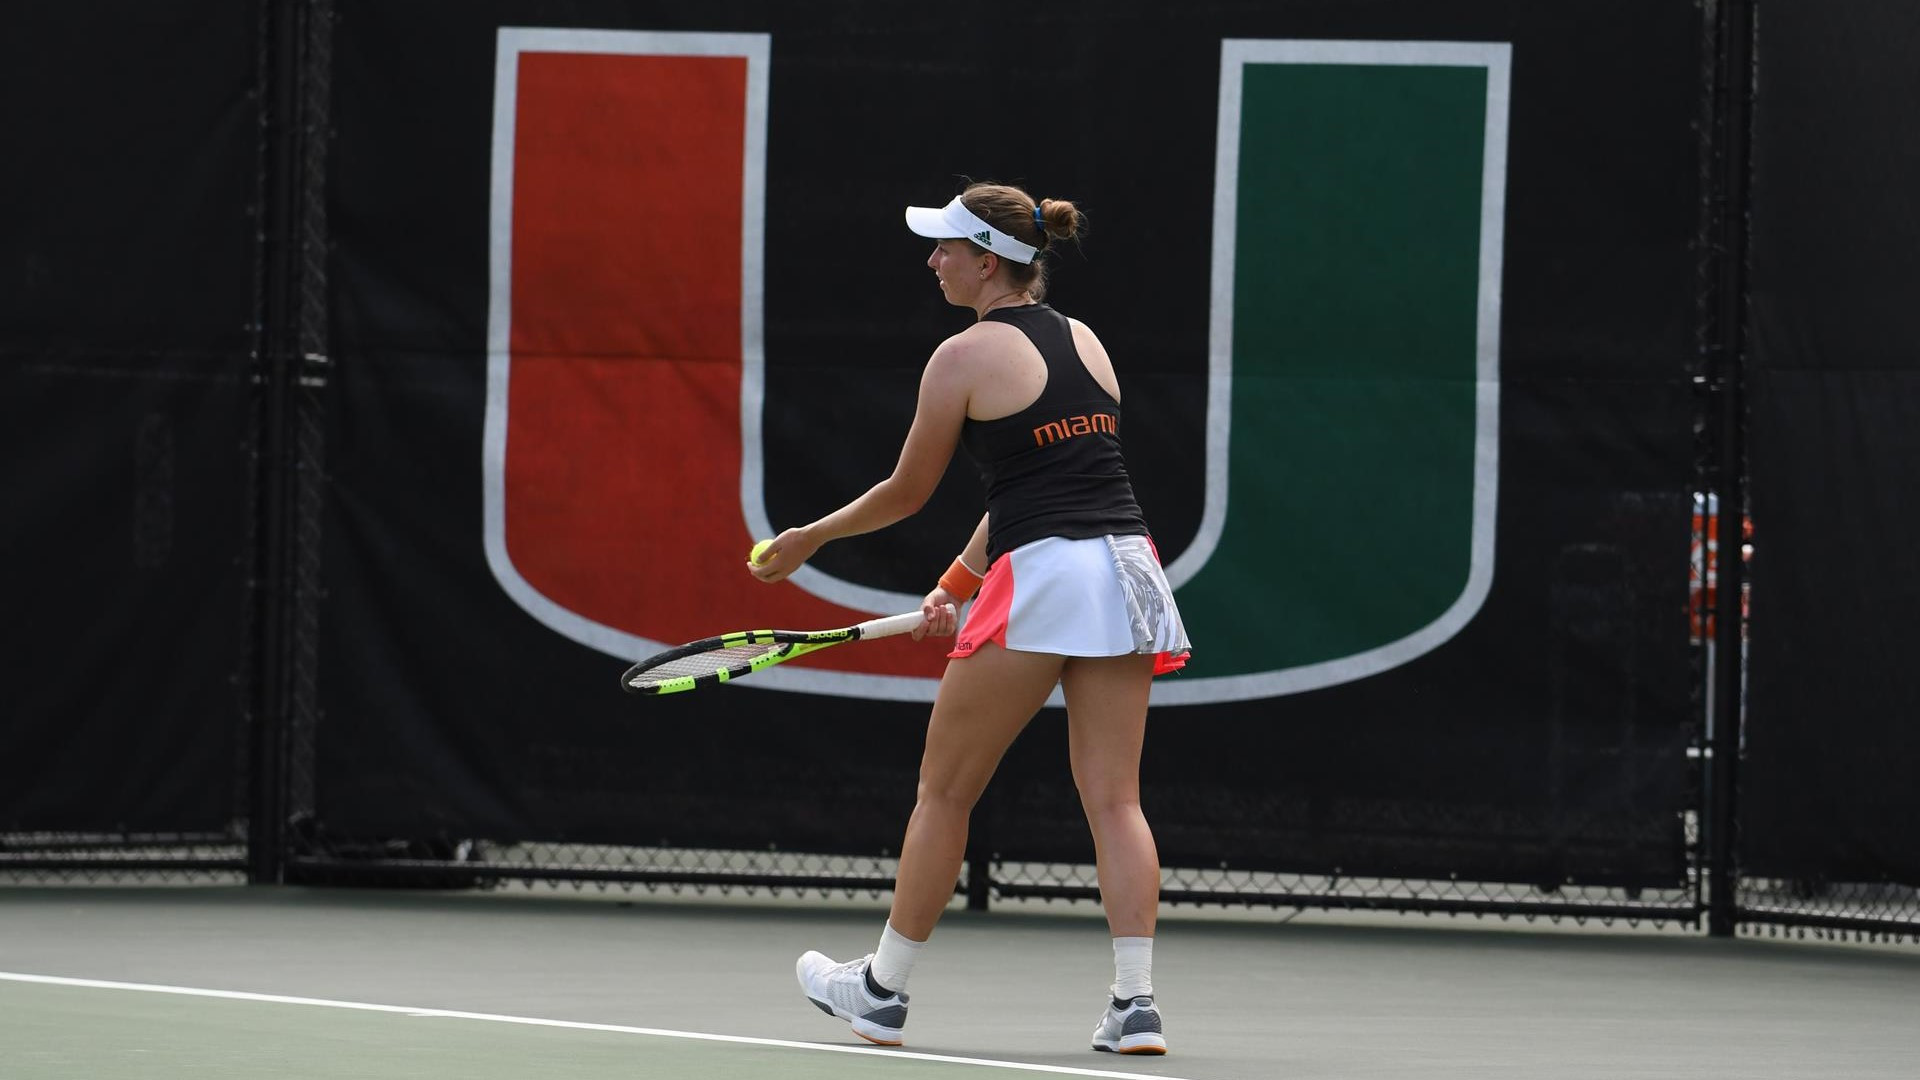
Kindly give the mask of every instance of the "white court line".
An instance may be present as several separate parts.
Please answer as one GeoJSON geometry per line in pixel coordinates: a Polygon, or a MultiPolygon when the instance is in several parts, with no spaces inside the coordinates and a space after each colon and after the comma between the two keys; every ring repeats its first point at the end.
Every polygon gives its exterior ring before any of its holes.
{"type": "Polygon", "coordinates": [[[312,1006],[395,1014],[419,1018],[446,1018],[706,1041],[899,1058],[1088,1077],[1116,1078],[1120,1080],[1183,1080],[1159,1074],[1142,1074],[923,1053],[874,1047],[848,1046],[785,1040],[447,1010],[164,985],[0,972],[0,980],[35,984],[143,992],[266,1003],[312,1006]]]}

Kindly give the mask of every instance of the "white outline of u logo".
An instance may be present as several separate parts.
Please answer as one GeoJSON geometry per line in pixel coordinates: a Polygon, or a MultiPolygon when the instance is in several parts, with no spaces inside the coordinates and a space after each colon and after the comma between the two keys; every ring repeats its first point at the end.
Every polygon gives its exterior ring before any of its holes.
{"type": "MultiPolygon", "coordinates": [[[[1273,697],[1352,681],[1401,665],[1445,643],[1474,617],[1491,587],[1498,466],[1499,326],[1510,45],[1498,43],[1228,40],[1222,42],[1205,480],[1202,521],[1193,543],[1167,569],[1175,589],[1198,574],[1221,541],[1227,518],[1232,378],[1232,308],[1242,73],[1248,64],[1277,63],[1474,66],[1488,70],[1477,336],[1476,428],[1471,560],[1466,587],[1441,616],[1412,634],[1352,656],[1299,667],[1220,677],[1182,675],[1155,683],[1154,704],[1201,704],[1273,697]]],[[[765,507],[761,424],[765,401],[763,306],[765,156],[770,39],[769,35],[505,28],[499,31],[495,92],[488,393],[483,450],[484,538],[488,564],[504,590],[537,620],[570,639],[624,659],[671,644],[603,624],[553,602],[521,577],[506,549],[504,479],[510,330],[512,201],[517,65],[521,52],[744,56],[748,61],[745,175],[743,186],[741,446],[740,504],[747,531],[756,537],[775,534],[765,507]]],[[[932,701],[938,680],[923,677],[796,668],[770,669],[743,686],[878,699],[932,701]]],[[[878,614],[912,610],[921,597],[863,586],[806,567],[789,579],[804,592],[841,606],[878,614]]],[[[1203,666],[1206,629],[1200,629],[1195,666],[1203,666]]]]}

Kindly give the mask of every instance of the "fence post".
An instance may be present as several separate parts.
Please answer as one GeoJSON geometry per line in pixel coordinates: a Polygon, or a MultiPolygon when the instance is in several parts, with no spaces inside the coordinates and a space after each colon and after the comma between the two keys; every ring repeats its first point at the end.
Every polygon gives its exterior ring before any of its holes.
{"type": "Polygon", "coordinates": [[[261,174],[259,179],[256,356],[263,414],[258,451],[261,486],[257,594],[259,649],[252,716],[251,775],[248,833],[248,879],[254,884],[276,884],[283,876],[285,813],[285,732],[289,711],[289,671],[292,580],[290,554],[293,468],[292,409],[298,375],[295,231],[299,221],[296,165],[300,158],[299,96],[302,0],[261,0],[259,59],[261,174]]]}
{"type": "Polygon", "coordinates": [[[1746,412],[1744,374],[1750,175],[1750,108],[1755,76],[1753,0],[1721,0],[1719,7],[1719,59],[1717,77],[1721,109],[1715,134],[1720,147],[1713,180],[1722,204],[1718,219],[1717,360],[1710,375],[1717,400],[1716,492],[1718,505],[1713,685],[1713,713],[1706,787],[1708,806],[1708,928],[1711,936],[1733,936],[1737,927],[1737,783],[1744,711],[1744,568],[1742,554],[1746,516],[1744,485],[1746,412]]]}

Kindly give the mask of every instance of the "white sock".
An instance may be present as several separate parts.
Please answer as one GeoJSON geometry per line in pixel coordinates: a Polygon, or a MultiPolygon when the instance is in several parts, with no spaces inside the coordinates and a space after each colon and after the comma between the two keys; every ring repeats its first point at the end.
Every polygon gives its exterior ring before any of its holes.
{"type": "Polygon", "coordinates": [[[1153,993],[1151,979],[1153,937],[1114,937],[1112,941],[1115,960],[1116,979],[1110,991],[1116,1000],[1126,1000],[1141,996],[1149,996],[1153,993]]]}
{"type": "Polygon", "coordinates": [[[874,982],[887,990],[897,993],[905,990],[913,966],[926,942],[913,941],[896,932],[889,921],[884,930],[869,969],[874,982]]]}

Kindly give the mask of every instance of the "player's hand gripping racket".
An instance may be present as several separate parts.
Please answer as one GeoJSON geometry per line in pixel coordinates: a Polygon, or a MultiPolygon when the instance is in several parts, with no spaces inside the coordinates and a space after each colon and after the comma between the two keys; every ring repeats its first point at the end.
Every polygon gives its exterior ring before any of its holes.
{"type": "Polygon", "coordinates": [[[812,631],[748,630],[703,639],[669,649],[630,666],[621,678],[621,686],[631,693],[653,695],[674,693],[722,684],[835,645],[911,633],[926,620],[918,611],[871,620],[840,629],[812,631]]]}

